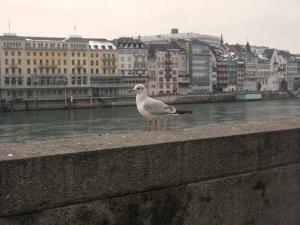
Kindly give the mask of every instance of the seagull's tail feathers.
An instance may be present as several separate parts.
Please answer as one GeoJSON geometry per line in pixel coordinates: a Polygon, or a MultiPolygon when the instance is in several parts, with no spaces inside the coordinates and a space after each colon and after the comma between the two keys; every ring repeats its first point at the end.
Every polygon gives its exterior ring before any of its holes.
{"type": "Polygon", "coordinates": [[[194,113],[192,112],[194,111],[187,111],[181,110],[177,110],[172,114],[177,115],[190,114],[194,113]]]}

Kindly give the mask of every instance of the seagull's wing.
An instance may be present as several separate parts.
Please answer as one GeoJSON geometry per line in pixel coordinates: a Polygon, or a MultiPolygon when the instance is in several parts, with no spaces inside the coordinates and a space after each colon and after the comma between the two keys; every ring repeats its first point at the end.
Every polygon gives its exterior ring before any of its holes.
{"type": "Polygon", "coordinates": [[[175,114],[173,113],[176,113],[176,109],[173,107],[166,104],[161,101],[149,97],[145,100],[144,105],[144,110],[149,112],[154,115],[175,114]]]}

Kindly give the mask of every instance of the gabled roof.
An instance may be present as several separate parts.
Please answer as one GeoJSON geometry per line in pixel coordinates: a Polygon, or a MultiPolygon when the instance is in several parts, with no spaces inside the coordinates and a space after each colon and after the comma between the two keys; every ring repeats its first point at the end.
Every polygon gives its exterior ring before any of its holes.
{"type": "Polygon", "coordinates": [[[264,56],[270,60],[272,57],[275,50],[276,49],[265,49],[263,53],[264,56]]]}

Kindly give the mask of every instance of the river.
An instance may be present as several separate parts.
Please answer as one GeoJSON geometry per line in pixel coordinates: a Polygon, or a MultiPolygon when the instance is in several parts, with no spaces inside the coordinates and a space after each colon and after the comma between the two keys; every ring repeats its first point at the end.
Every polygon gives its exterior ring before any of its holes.
{"type": "MultiPolygon", "coordinates": [[[[147,122],[138,113],[136,107],[114,107],[110,108],[100,108],[84,109],[62,110],[29,111],[6,113],[0,113],[0,143],[13,142],[20,142],[32,140],[39,140],[65,138],[100,134],[102,135],[106,134],[135,132],[144,131],[147,127],[147,122]]],[[[211,124],[222,123],[245,123],[251,121],[262,121],[294,117],[300,117],[300,99],[291,99],[287,100],[260,101],[250,102],[213,103],[197,104],[188,104],[176,105],[177,109],[193,110],[193,115],[177,116],[160,122],[160,129],[164,130],[199,127],[207,126],[211,124]]]]}

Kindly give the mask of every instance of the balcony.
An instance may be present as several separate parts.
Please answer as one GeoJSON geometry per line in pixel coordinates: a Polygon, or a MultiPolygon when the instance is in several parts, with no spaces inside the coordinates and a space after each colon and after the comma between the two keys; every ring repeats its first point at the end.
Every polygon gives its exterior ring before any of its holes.
{"type": "Polygon", "coordinates": [[[57,64],[39,64],[39,68],[57,68],[57,64]]]}
{"type": "MultiPolygon", "coordinates": [[[[16,64],[10,64],[9,67],[12,68],[17,68],[19,66],[16,64]]],[[[21,65],[20,64],[20,66],[21,66],[21,65]]]]}

